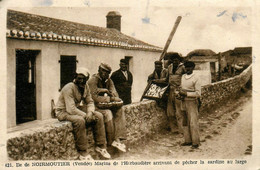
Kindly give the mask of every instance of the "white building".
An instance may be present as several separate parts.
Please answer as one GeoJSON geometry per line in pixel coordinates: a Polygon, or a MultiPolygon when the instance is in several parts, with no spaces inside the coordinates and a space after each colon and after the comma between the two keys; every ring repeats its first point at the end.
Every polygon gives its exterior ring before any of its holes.
{"type": "Polygon", "coordinates": [[[51,100],[57,101],[60,89],[67,83],[72,81],[76,67],[86,67],[90,70],[91,74],[97,73],[99,64],[104,62],[110,65],[114,71],[118,69],[120,59],[125,58],[129,60],[129,69],[133,75],[132,97],[134,101],[138,101],[140,98],[146,85],[148,75],[151,74],[154,68],[154,61],[158,59],[162,50],[161,48],[146,43],[124,34],[120,32],[121,17],[118,12],[109,12],[107,16],[107,28],[98,27],[31,14],[10,10],[8,10],[7,17],[7,85],[8,89],[7,98],[7,122],[8,128],[16,126],[18,124],[35,120],[42,120],[51,118],[51,100]]]}

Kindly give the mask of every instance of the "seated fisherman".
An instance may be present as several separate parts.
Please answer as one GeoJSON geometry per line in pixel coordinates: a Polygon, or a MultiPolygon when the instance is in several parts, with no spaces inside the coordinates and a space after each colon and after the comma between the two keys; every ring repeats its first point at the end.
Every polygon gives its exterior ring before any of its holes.
{"type": "Polygon", "coordinates": [[[88,141],[86,133],[86,124],[93,124],[94,138],[96,145],[96,149],[102,156],[106,158],[111,158],[110,154],[106,151],[106,140],[105,129],[103,119],[103,115],[100,113],[95,111],[94,103],[90,93],[89,87],[86,83],[89,78],[89,73],[87,69],[83,68],[78,68],[75,77],[74,81],[67,84],[62,88],[58,101],[55,108],[56,115],[59,121],[68,121],[72,122],[73,129],[73,133],[75,138],[76,147],[80,154],[80,159],[83,160],[93,160],[93,159],[87,150],[88,146],[88,141]]]}
{"type": "MultiPolygon", "coordinates": [[[[126,146],[120,141],[126,139],[126,122],[124,113],[123,113],[121,108],[109,109],[102,109],[96,108],[97,110],[103,114],[106,132],[107,140],[107,144],[112,146],[120,150],[121,151],[126,152],[126,146]]],[[[102,63],[101,63],[98,70],[98,73],[93,75],[88,82],[90,89],[92,97],[95,103],[104,102],[108,102],[121,101],[115,88],[113,81],[109,78],[109,74],[110,74],[112,69],[109,65],[102,63]]]]}

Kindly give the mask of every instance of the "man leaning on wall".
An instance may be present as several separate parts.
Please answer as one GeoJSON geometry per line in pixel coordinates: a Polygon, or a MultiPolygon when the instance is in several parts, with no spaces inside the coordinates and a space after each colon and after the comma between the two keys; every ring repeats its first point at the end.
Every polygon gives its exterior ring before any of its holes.
{"type": "Polygon", "coordinates": [[[170,90],[167,103],[167,115],[171,131],[175,133],[183,133],[182,124],[183,118],[182,113],[180,109],[181,102],[175,95],[177,91],[179,91],[181,83],[181,78],[184,73],[185,73],[185,69],[183,63],[180,62],[181,58],[179,54],[175,52],[168,52],[167,54],[168,62],[171,63],[168,67],[167,72],[168,73],[164,75],[167,77],[162,77],[169,85],[170,86],[170,90]]]}
{"type": "Polygon", "coordinates": [[[71,82],[65,85],[62,89],[57,103],[55,109],[56,115],[59,121],[68,121],[72,122],[73,130],[75,141],[76,147],[80,155],[79,160],[93,160],[87,149],[88,147],[88,142],[86,130],[86,124],[93,125],[94,138],[96,145],[96,149],[102,156],[106,158],[111,158],[110,154],[106,151],[106,139],[104,123],[103,119],[103,115],[95,110],[94,102],[91,96],[89,87],[86,83],[89,78],[89,71],[85,68],[78,68],[76,72],[75,79],[71,82]]]}

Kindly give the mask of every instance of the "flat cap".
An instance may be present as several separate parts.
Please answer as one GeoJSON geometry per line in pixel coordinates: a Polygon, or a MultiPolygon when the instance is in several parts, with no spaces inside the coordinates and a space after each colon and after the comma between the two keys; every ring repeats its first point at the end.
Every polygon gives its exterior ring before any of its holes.
{"type": "Polygon", "coordinates": [[[111,68],[108,64],[104,63],[101,63],[99,67],[109,72],[113,71],[112,70],[111,68]]]}
{"type": "Polygon", "coordinates": [[[127,64],[127,60],[125,59],[121,59],[120,62],[127,64]]]}
{"type": "Polygon", "coordinates": [[[160,61],[155,61],[154,64],[157,65],[162,65],[162,62],[160,61]]]}
{"type": "Polygon", "coordinates": [[[87,68],[82,67],[78,67],[80,68],[77,68],[76,73],[78,74],[82,74],[86,77],[89,77],[90,74],[87,68]]]}

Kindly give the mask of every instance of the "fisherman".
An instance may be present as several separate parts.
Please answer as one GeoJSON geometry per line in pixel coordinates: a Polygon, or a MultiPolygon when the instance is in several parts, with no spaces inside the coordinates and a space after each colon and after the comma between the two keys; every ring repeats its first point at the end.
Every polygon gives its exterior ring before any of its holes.
{"type": "Polygon", "coordinates": [[[120,62],[119,67],[120,65],[120,69],[112,73],[111,78],[112,79],[115,86],[116,90],[118,93],[120,98],[123,100],[124,104],[124,105],[132,103],[131,96],[131,91],[132,87],[133,79],[132,73],[127,69],[127,63],[128,63],[126,59],[121,59],[120,62]]]}
{"type": "Polygon", "coordinates": [[[167,85],[167,82],[164,80],[160,78],[165,77],[163,76],[164,72],[163,74],[162,62],[160,61],[155,61],[154,64],[155,69],[154,69],[153,73],[148,76],[148,83],[151,82],[156,84],[160,84],[167,85]]]}
{"type": "Polygon", "coordinates": [[[194,62],[188,61],[184,64],[186,70],[186,74],[183,75],[181,81],[181,90],[179,91],[179,95],[180,95],[184,98],[181,105],[181,110],[184,111],[183,124],[183,130],[184,138],[185,142],[180,145],[184,146],[187,146],[192,145],[192,148],[195,149],[199,147],[200,143],[199,131],[198,112],[198,106],[199,104],[198,99],[200,98],[201,94],[201,84],[199,76],[193,72],[195,66],[194,62]]]}
{"type": "Polygon", "coordinates": [[[79,159],[82,160],[93,160],[93,159],[87,150],[88,146],[88,141],[86,133],[86,125],[93,125],[93,130],[95,134],[94,138],[96,146],[96,151],[98,151],[103,157],[107,158],[111,158],[110,154],[106,151],[106,140],[105,129],[103,119],[103,115],[95,110],[94,103],[91,96],[89,87],[86,83],[89,78],[89,71],[85,68],[78,68],[75,77],[73,81],[65,85],[62,89],[57,103],[55,109],[56,115],[59,121],[71,121],[73,128],[73,132],[75,139],[76,147],[80,155],[79,159]]]}
{"type": "Polygon", "coordinates": [[[183,116],[181,111],[180,108],[181,101],[177,98],[176,98],[175,94],[180,88],[182,75],[185,73],[185,69],[183,63],[180,63],[180,56],[178,53],[174,52],[170,52],[166,54],[169,56],[169,62],[171,63],[168,67],[168,71],[165,80],[169,83],[170,89],[167,105],[167,114],[171,131],[172,132],[177,133],[181,133],[183,132],[182,127],[183,116]]]}
{"type": "MultiPolygon", "coordinates": [[[[117,102],[121,101],[117,92],[114,85],[113,81],[109,78],[109,74],[110,74],[112,70],[110,66],[108,64],[102,63],[101,63],[98,70],[98,73],[93,75],[88,82],[93,100],[96,104],[102,102],[102,103],[117,102]]],[[[126,139],[126,122],[124,113],[123,113],[121,108],[107,109],[101,109],[97,107],[96,106],[97,111],[101,112],[103,114],[104,118],[106,133],[108,146],[112,146],[118,149],[123,152],[126,152],[126,147],[124,143],[121,141],[126,139]]]]}

